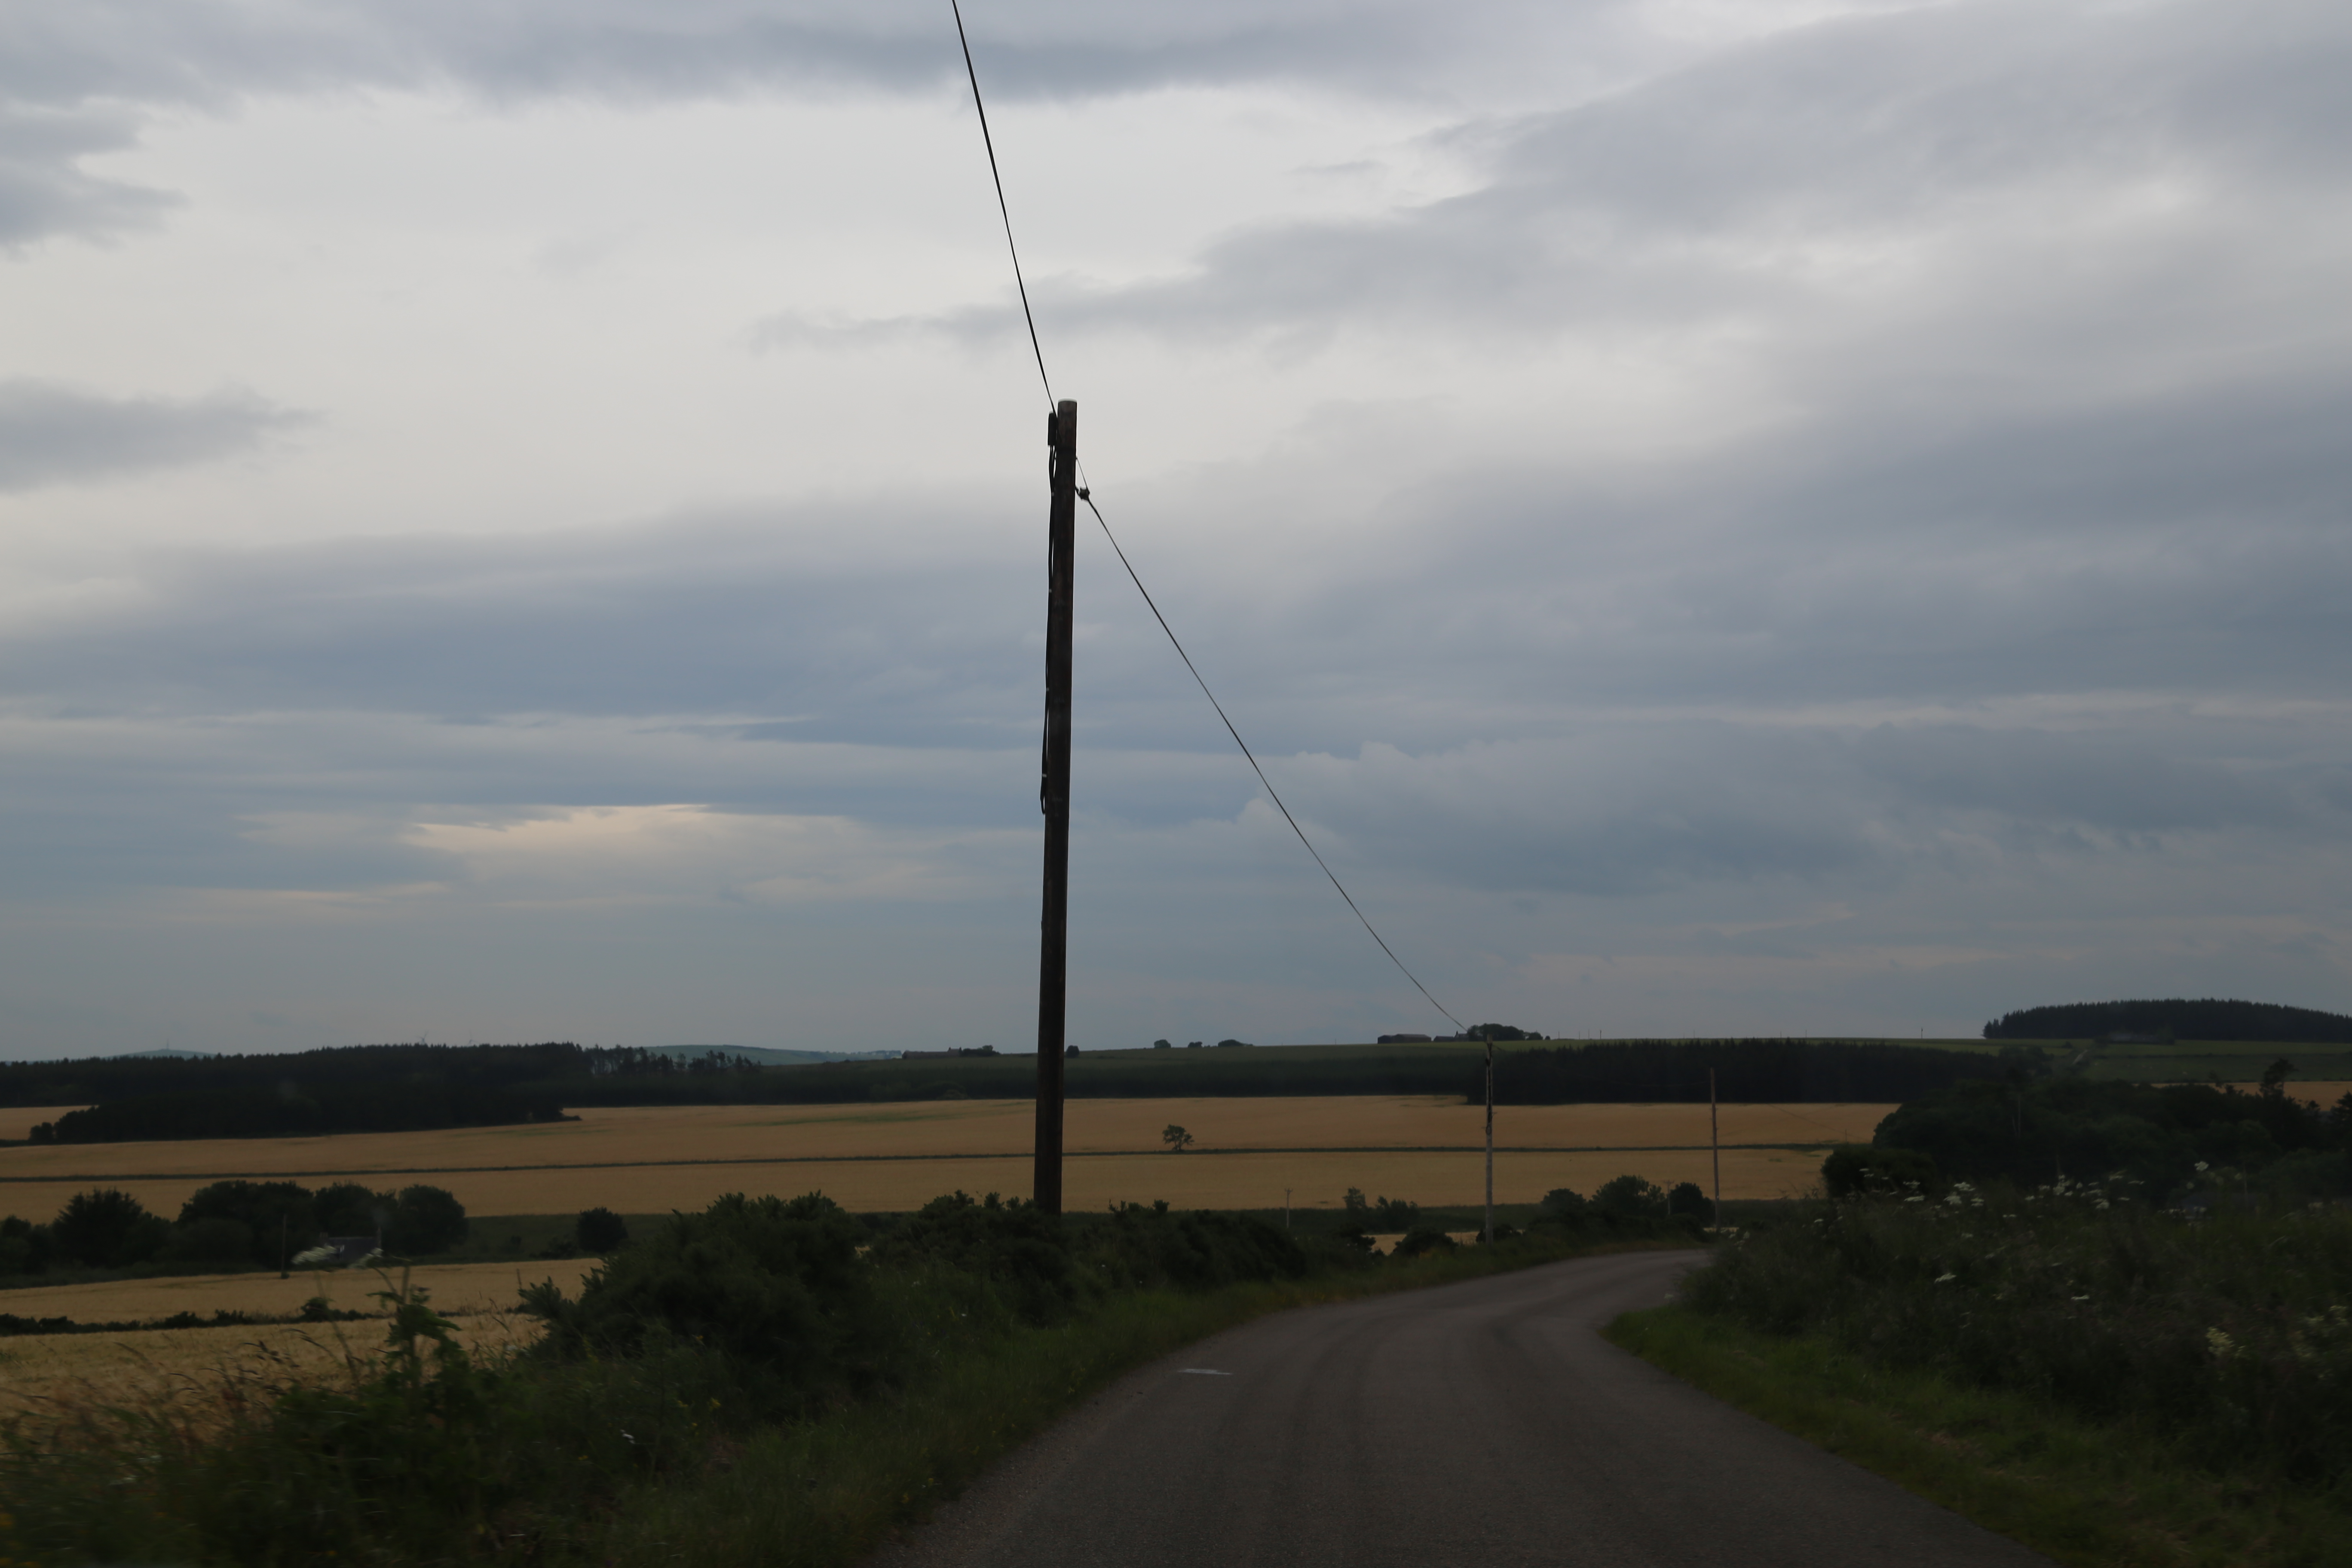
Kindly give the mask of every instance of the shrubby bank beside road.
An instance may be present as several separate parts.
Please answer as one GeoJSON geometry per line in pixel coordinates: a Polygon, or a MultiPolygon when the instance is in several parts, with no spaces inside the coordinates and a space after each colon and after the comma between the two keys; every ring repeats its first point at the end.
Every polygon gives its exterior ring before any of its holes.
{"type": "Polygon", "coordinates": [[[250,1565],[339,1562],[838,1563],[851,1561],[1096,1386],[1152,1356],[1267,1310],[1520,1268],[1597,1248],[1693,1244],[1698,1222],[1666,1213],[1665,1196],[1637,1182],[1588,1202],[1558,1201],[1523,1234],[1468,1248],[1423,1224],[1387,1258],[1371,1252],[1361,1221],[1412,1206],[1366,1201],[1323,1235],[1293,1235],[1254,1216],[1125,1205],[1106,1215],[1054,1217],[1016,1202],[950,1195],[887,1223],[849,1215],[825,1198],[726,1198],[622,1247],[573,1298],[539,1287],[522,1303],[547,1326],[534,1349],[495,1364],[475,1363],[424,1293],[386,1274],[389,1345],[324,1384],[248,1376],[130,1407],[38,1409],[9,1424],[0,1484],[11,1533],[0,1555],[48,1563],[147,1561],[250,1565]]]}

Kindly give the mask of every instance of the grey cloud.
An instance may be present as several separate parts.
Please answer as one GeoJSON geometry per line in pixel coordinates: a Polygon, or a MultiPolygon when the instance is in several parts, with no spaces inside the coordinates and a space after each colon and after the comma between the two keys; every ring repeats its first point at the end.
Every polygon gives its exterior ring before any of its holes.
{"type": "MultiPolygon", "coordinates": [[[[247,96],[369,88],[458,90],[501,102],[571,95],[646,101],[759,92],[919,92],[950,88],[962,71],[952,25],[943,8],[919,2],[679,0],[656,6],[631,0],[527,0],[490,6],[453,0],[334,0],[305,6],[258,6],[230,0],[13,0],[0,6],[10,37],[1,67],[0,244],[109,233],[151,215],[163,197],[96,180],[78,171],[76,158],[120,141],[126,110],[167,106],[226,107],[247,96]],[[76,124],[114,140],[75,139],[76,124]]],[[[974,48],[993,97],[1071,99],[1188,85],[1306,80],[1340,90],[1426,99],[1489,87],[1497,70],[1546,87],[1607,75],[1613,62],[1654,57],[1661,46],[1642,35],[1628,0],[1543,5],[1504,0],[1438,9],[1398,0],[1328,0],[1274,10],[1228,0],[1183,6],[1092,7],[1019,0],[973,9],[974,48]]]]}
{"type": "Polygon", "coordinates": [[[125,565],[145,603],[45,628],[18,627],[9,679],[21,698],[105,711],[159,704],[194,716],[320,709],[435,714],[455,719],[535,714],[667,719],[719,714],[807,716],[801,739],[856,742],[927,733],[934,743],[987,742],[1032,721],[1028,694],[1014,695],[1036,662],[1024,643],[1034,619],[1034,562],[943,561],[928,570],[814,559],[800,541],[854,524],[867,541],[887,537],[895,520],[873,507],[850,519],[791,511],[636,529],[484,541],[427,536],[264,550],[161,552],[125,565]]]}
{"type": "Polygon", "coordinates": [[[0,490],[25,490],[49,484],[99,480],[126,474],[198,463],[250,449],[270,433],[300,422],[303,417],[244,392],[222,392],[193,399],[105,397],[41,380],[0,380],[0,490]]]}
{"type": "Polygon", "coordinates": [[[1996,203],[2029,194],[2062,211],[2132,182],[2189,183],[2209,201],[2339,201],[2346,174],[2336,152],[2352,134],[2352,27],[2341,7],[2307,0],[2255,6],[2186,0],[2153,6],[1958,5],[1801,28],[1582,106],[1493,127],[1495,178],[1480,190],[1382,220],[1268,226],[1224,239],[1181,279],[1114,290],[1060,289],[1045,308],[1056,326],[1306,334],[1366,321],[1525,333],[1530,326],[1717,319],[1805,304],[1819,289],[1793,258],[1877,234],[2033,221],[1996,203]]]}
{"type": "Polygon", "coordinates": [[[81,158],[127,146],[136,139],[136,121],[119,110],[27,109],[0,104],[0,249],[17,249],[58,232],[100,237],[147,226],[174,202],[170,195],[89,174],[79,165],[81,158]]]}
{"type": "MultiPolygon", "coordinates": [[[[446,82],[499,96],[562,92],[692,97],[751,86],[920,88],[952,80],[962,66],[946,9],[914,0],[681,0],[654,8],[632,0],[527,0],[490,7],[452,0],[341,0],[299,7],[258,7],[224,0],[95,0],[68,7],[20,2],[9,6],[12,47],[0,68],[0,92],[44,102],[95,98],[206,102],[254,91],[446,82]]],[[[1641,52],[1633,7],[1620,0],[1566,5],[1490,3],[1433,10],[1401,0],[1318,0],[1272,10],[1234,0],[1161,7],[1097,7],[1010,0],[969,8],[974,48],[992,90],[1009,96],[1081,97],[1179,83],[1298,78],[1417,96],[1441,89],[1462,64],[1549,66],[1553,79],[1587,70],[1591,58],[1641,52]]]]}
{"type": "Polygon", "coordinates": [[[1513,742],[1417,755],[1376,746],[1354,760],[1314,756],[1277,762],[1275,779],[1343,868],[1435,885],[1620,898],[1712,883],[1780,883],[1877,890],[1952,858],[1956,839],[1974,843],[1978,858],[2085,867],[2103,855],[2152,853],[2181,843],[2252,836],[2277,844],[2340,835],[2348,824],[2328,784],[2352,770],[2350,755],[2318,774],[2278,760],[2217,757],[2199,727],[2156,715],[2110,731],[2076,734],[1964,724],[1764,727],[1684,721],[1594,725],[1561,741],[1513,742]]]}

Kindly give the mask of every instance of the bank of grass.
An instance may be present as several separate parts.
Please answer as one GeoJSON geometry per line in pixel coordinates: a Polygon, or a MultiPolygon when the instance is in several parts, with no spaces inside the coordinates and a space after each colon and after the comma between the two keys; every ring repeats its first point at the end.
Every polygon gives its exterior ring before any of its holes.
{"type": "Polygon", "coordinates": [[[2142,1432],[2073,1417],[2025,1394],[1962,1386],[1935,1373],[1875,1366],[1819,1336],[1782,1337],[1671,1306],[1622,1317],[1605,1331],[1612,1342],[1713,1395],[2074,1568],[2314,1568],[2352,1563],[2352,1518],[2331,1498],[2274,1478],[2216,1474],[2142,1432]]]}
{"type": "Polygon", "coordinates": [[[2040,1188],[1894,1192],[1793,1206],[1755,1221],[1684,1282],[1678,1305],[1620,1320],[1611,1337],[1675,1374],[2065,1563],[2087,1564],[2352,1564],[2352,1213],[2243,1196],[2234,1180],[2212,1179],[2202,1210],[2155,1209],[2123,1178],[2040,1188]]]}
{"type": "Polygon", "coordinates": [[[0,1555],[47,1564],[154,1561],[260,1568],[300,1563],[788,1565],[847,1564],[971,1480],[988,1463],[1119,1374],[1203,1335],[1286,1307],[1452,1282],[1596,1251],[1690,1240],[1666,1221],[1587,1215],[1498,1246],[1375,1260],[1337,1238],[1302,1243],[1246,1216],[1141,1209],[1067,1221],[957,1195],[877,1233],[823,1200],[724,1200],[625,1249],[574,1298],[546,1286],[525,1293],[547,1332],[530,1351],[477,1359],[415,1291],[392,1288],[388,1348],[326,1376],[289,1366],[187,1385],[166,1397],[48,1409],[0,1433],[0,1507],[13,1521],[0,1555]]]}

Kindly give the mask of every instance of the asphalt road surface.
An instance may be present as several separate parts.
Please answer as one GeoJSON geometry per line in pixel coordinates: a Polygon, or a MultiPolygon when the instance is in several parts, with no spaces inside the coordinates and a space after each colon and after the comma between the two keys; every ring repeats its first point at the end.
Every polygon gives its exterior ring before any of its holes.
{"type": "Polygon", "coordinates": [[[1222,1334],[1129,1376],[1001,1465],[913,1537],[879,1553],[875,1568],[1184,1568],[1544,1564],[1626,1568],[1832,1568],[1845,1564],[2024,1568],[2048,1560],[1677,1382],[1602,1341],[1594,1330],[1622,1311],[1662,1302],[1696,1253],[1645,1253],[1583,1259],[1470,1283],[1276,1315],[1222,1334]]]}

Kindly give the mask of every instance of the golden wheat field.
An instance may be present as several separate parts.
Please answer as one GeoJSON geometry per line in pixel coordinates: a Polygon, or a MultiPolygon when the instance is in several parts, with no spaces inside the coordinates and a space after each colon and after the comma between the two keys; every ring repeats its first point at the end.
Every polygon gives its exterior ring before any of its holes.
{"type": "MultiPolygon", "coordinates": [[[[0,1310],[26,1318],[67,1317],[81,1321],[144,1321],[188,1311],[205,1314],[222,1310],[272,1316],[293,1315],[312,1297],[324,1296],[332,1307],[351,1310],[379,1310],[369,1294],[401,1279],[398,1269],[383,1276],[372,1269],[338,1268],[315,1272],[298,1269],[283,1280],[272,1273],[191,1276],[22,1287],[0,1291],[0,1310]]],[[[430,1304],[446,1314],[461,1315],[512,1308],[521,1285],[551,1279],[570,1293],[595,1262],[591,1259],[418,1266],[411,1271],[412,1283],[428,1289],[430,1304]]],[[[0,1340],[0,1349],[23,1342],[0,1340]]]]}
{"type": "MultiPolygon", "coordinates": [[[[248,1380],[321,1382],[352,1361],[371,1362],[383,1348],[383,1324],[364,1321],[333,1324],[178,1330],[146,1330],[108,1333],[20,1337],[0,1342],[0,1418],[50,1404],[86,1407],[169,1394],[191,1415],[248,1380]]],[[[470,1352],[491,1355],[528,1344],[541,1330],[537,1321],[504,1310],[460,1319],[456,1337],[470,1352]]]]}
{"type": "Polygon", "coordinates": [[[33,1127],[44,1122],[54,1121],[58,1117],[84,1107],[78,1105],[0,1109],[0,1140],[21,1141],[28,1137],[33,1127]]]}
{"type": "MultiPolygon", "coordinates": [[[[701,1206],[719,1194],[825,1192],[854,1209],[905,1209],[947,1190],[1027,1192],[1033,1109],[1027,1100],[803,1107],[596,1108],[566,1123],[315,1138],[0,1148],[0,1211],[46,1219],[74,1193],[100,1184],[120,1187],[169,1215],[197,1187],[224,1177],[362,1182],[383,1189],[422,1181],[448,1188],[476,1214],[564,1214],[600,1205],[632,1214],[701,1206]]],[[[1483,1195],[1483,1109],[1430,1096],[1071,1100],[1066,1113],[1067,1199],[1075,1207],[1162,1197],[1183,1205],[1277,1207],[1287,1186],[1299,1205],[1334,1204],[1350,1184],[1429,1203],[1464,1203],[1483,1195]],[[1182,1155],[1166,1153],[1160,1134],[1170,1122],[1187,1127],[1197,1142],[1182,1155]]],[[[1497,1198],[1529,1202],[1559,1185],[1588,1187],[1627,1170],[1656,1181],[1706,1181],[1707,1107],[1678,1104],[1504,1107],[1496,1112],[1497,1198]]],[[[1867,1139],[1888,1105],[1724,1106],[1723,1142],[1779,1148],[1726,1148],[1723,1173],[1726,1196],[1777,1196],[1805,1185],[1820,1160],[1785,1146],[1867,1139]]]]}
{"type": "MultiPolygon", "coordinates": [[[[199,1405],[246,1378],[318,1380],[351,1357],[372,1358],[383,1347],[384,1325],[373,1321],[336,1323],[125,1331],[117,1332],[17,1336],[0,1341],[0,1417],[46,1400],[87,1405],[166,1392],[199,1405]]],[[[291,1316],[315,1295],[343,1310],[381,1310],[370,1293],[401,1279],[365,1269],[339,1269],[279,1278],[268,1274],[215,1275],[36,1287],[0,1291],[0,1310],[26,1317],[65,1316],[83,1322],[153,1321],[182,1312],[240,1311],[258,1316],[291,1316]]],[[[513,1312],[522,1285],[550,1279],[574,1294],[593,1259],[418,1267],[410,1272],[409,1283],[427,1289],[432,1306],[459,1321],[458,1339],[470,1352],[493,1352],[530,1342],[540,1325],[513,1312]]]]}

